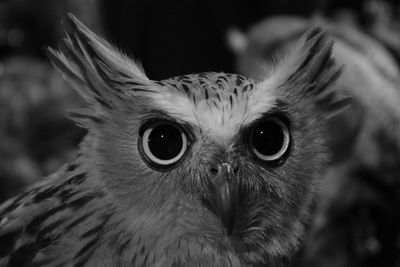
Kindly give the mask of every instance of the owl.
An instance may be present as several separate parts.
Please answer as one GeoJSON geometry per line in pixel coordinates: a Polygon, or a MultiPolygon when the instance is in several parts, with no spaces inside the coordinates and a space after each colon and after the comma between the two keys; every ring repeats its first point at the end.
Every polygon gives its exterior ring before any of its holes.
{"type": "Polygon", "coordinates": [[[48,55],[55,66],[82,96],[86,104],[83,108],[69,112],[68,116],[80,126],[88,130],[75,159],[63,166],[56,172],[0,206],[0,266],[280,266],[289,260],[299,246],[317,188],[318,180],[329,157],[327,121],[345,107],[350,101],[337,95],[330,85],[340,74],[340,69],[330,57],[333,43],[320,28],[312,28],[306,32],[292,51],[285,57],[260,81],[233,74],[209,72],[181,76],[160,81],[151,80],[145,74],[140,65],[94,34],[71,14],[64,21],[67,37],[59,50],[49,48],[48,55]]]}

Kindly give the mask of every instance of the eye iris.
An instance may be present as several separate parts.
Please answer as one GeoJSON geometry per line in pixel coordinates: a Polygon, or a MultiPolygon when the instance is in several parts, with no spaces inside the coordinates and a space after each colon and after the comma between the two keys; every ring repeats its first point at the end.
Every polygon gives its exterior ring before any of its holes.
{"type": "Polygon", "coordinates": [[[270,156],[274,155],[280,151],[283,145],[285,136],[282,127],[278,124],[272,121],[266,121],[255,128],[253,135],[253,144],[255,149],[261,154],[266,156],[270,156]]]}
{"type": "Polygon", "coordinates": [[[180,131],[175,127],[171,125],[166,124],[160,125],[154,128],[150,134],[148,140],[148,145],[151,152],[156,158],[163,160],[168,160],[172,159],[178,155],[182,149],[183,143],[182,137],[180,131]]]}

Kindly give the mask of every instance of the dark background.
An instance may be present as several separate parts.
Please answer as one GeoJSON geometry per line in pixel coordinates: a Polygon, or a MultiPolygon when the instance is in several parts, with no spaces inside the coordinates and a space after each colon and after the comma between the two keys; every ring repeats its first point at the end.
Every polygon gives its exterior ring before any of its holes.
{"type": "MultiPolygon", "coordinates": [[[[8,0],[0,2],[0,202],[15,194],[27,185],[54,171],[73,156],[78,144],[85,132],[64,117],[66,109],[80,105],[80,99],[59,76],[43,53],[43,49],[48,46],[56,47],[64,36],[61,21],[67,12],[72,12],[92,29],[142,63],[146,72],[151,79],[161,79],[183,74],[207,71],[235,72],[235,56],[227,44],[227,31],[233,27],[244,31],[261,19],[281,14],[290,14],[307,17],[317,13],[327,17],[334,17],[343,12],[350,14],[362,31],[368,34],[373,25],[389,18],[389,25],[398,25],[399,5],[397,1],[361,1],[319,0],[297,1],[281,0],[277,1],[181,0],[174,1],[160,0],[115,0],[111,1],[91,0],[8,0]],[[371,8],[372,2],[387,9],[383,15],[371,8]]],[[[400,266],[400,236],[399,232],[400,210],[398,188],[386,182],[374,183],[368,177],[375,175],[372,169],[364,175],[362,180],[353,180],[346,189],[346,199],[339,192],[329,209],[330,219],[318,237],[313,237],[316,242],[308,246],[299,256],[295,265],[312,266],[400,266]],[[308,256],[307,262],[301,258],[303,254],[308,256]],[[377,202],[375,198],[384,199],[377,202]]],[[[398,60],[398,45],[391,43],[387,47],[398,60]]]]}

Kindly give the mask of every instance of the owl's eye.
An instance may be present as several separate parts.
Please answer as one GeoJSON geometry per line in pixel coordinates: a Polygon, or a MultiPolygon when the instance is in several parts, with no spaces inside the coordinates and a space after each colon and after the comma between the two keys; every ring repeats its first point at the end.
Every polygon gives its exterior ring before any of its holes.
{"type": "Polygon", "coordinates": [[[289,149],[290,137],[289,130],[283,121],[278,118],[270,118],[261,122],[254,127],[250,135],[250,145],[251,149],[256,156],[263,161],[272,161],[279,160],[285,153],[289,149]]]}
{"type": "Polygon", "coordinates": [[[149,163],[159,168],[168,167],[176,163],[182,158],[186,151],[188,146],[188,141],[184,131],[179,126],[169,122],[158,122],[149,125],[148,127],[143,130],[143,133],[139,142],[139,146],[142,153],[148,162],[149,163]]]}

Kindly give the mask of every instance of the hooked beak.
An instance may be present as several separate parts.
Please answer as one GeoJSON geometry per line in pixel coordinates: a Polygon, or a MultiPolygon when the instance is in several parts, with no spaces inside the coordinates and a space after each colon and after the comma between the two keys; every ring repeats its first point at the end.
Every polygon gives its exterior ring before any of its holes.
{"type": "Polygon", "coordinates": [[[212,181],[213,193],[213,202],[216,214],[221,218],[222,222],[226,229],[229,236],[232,232],[235,218],[236,207],[238,203],[238,184],[236,175],[233,173],[231,165],[227,163],[224,163],[218,166],[218,173],[212,181]]]}

